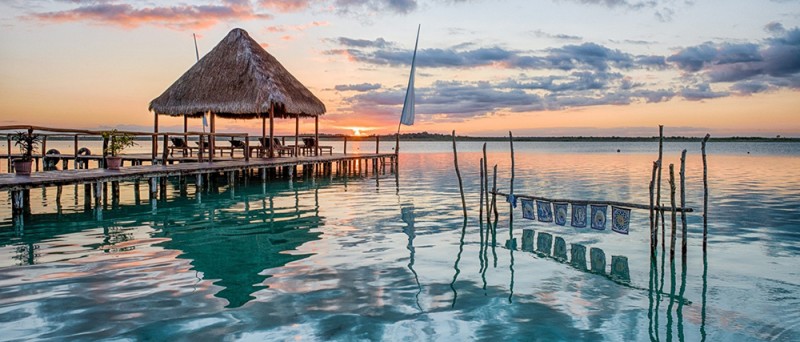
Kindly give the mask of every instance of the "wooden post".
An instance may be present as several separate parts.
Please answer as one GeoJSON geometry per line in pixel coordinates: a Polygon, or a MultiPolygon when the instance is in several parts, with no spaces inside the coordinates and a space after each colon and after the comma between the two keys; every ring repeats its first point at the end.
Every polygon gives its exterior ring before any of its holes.
{"type": "Polygon", "coordinates": [[[197,153],[198,158],[198,162],[203,162],[203,152],[205,148],[205,136],[204,134],[200,134],[199,137],[199,144],[200,148],[198,150],[198,155],[197,153]]]}
{"type": "Polygon", "coordinates": [[[12,155],[11,139],[10,135],[7,135],[7,144],[8,162],[7,169],[8,173],[12,173],[12,158],[11,153],[12,155]]]}
{"type": "Polygon", "coordinates": [[[47,135],[44,135],[42,140],[41,155],[43,159],[46,155],[47,145],[47,135]]]}
{"type": "Polygon", "coordinates": [[[347,153],[347,137],[345,134],[344,139],[343,153],[346,155],[347,153]]]}
{"type": "MultiPolygon", "coordinates": [[[[680,199],[680,205],[682,209],[686,208],[685,207],[686,196],[685,195],[685,162],[687,150],[684,149],[682,152],[680,162],[681,162],[680,167],[680,192],[681,190],[680,199]]],[[[682,230],[681,234],[682,242],[682,258],[684,262],[686,261],[687,247],[687,221],[685,211],[681,210],[681,218],[682,230]]]]}
{"type": "Polygon", "coordinates": [[[458,163],[458,156],[456,146],[456,139],[455,130],[452,131],[453,144],[454,164],[457,177],[461,196],[463,212],[465,223],[467,219],[467,210],[465,201],[465,197],[463,188],[462,179],[459,168],[458,163]]]}
{"type": "Polygon", "coordinates": [[[75,134],[74,137],[74,145],[73,149],[74,155],[74,169],[79,169],[79,165],[78,151],[79,147],[78,146],[79,142],[78,138],[78,134],[75,134]]]}
{"type": "Polygon", "coordinates": [[[319,117],[317,114],[315,117],[315,139],[314,152],[314,156],[318,156],[319,154],[319,117]]]}
{"type": "MultiPolygon", "coordinates": [[[[188,116],[184,115],[183,118],[184,123],[183,127],[184,131],[183,140],[184,138],[184,145],[185,143],[187,147],[188,145],[188,133],[187,135],[188,129],[188,116]]],[[[182,156],[186,158],[186,154],[187,150],[186,148],[182,149],[182,156]]]]}
{"type": "Polygon", "coordinates": [[[269,113],[269,144],[268,157],[270,158],[274,158],[274,104],[272,103],[270,104],[269,113]]]}
{"type": "MultiPolygon", "coordinates": [[[[102,150],[102,164],[101,168],[107,168],[107,150],[109,142],[109,138],[105,137],[103,137],[102,150]]],[[[110,137],[113,139],[113,136],[110,137]]]]}
{"type": "Polygon", "coordinates": [[[258,151],[259,158],[263,158],[266,152],[265,149],[268,147],[263,145],[262,140],[265,144],[267,139],[266,134],[266,117],[262,115],[262,121],[261,140],[259,141],[260,145],[259,152],[258,151]]]}
{"type": "Polygon", "coordinates": [[[249,134],[245,134],[244,144],[245,144],[243,153],[245,158],[245,161],[249,161],[250,157],[250,152],[249,145],[250,147],[249,140],[249,134]]]}
{"type": "Polygon", "coordinates": [[[658,161],[654,161],[653,164],[651,180],[649,187],[650,203],[650,214],[649,218],[650,228],[651,255],[655,256],[655,251],[658,244],[658,236],[656,233],[655,209],[654,204],[654,195],[656,178],[656,174],[659,167],[658,161]]]}
{"type": "Polygon", "coordinates": [[[215,118],[216,116],[214,112],[210,112],[210,132],[208,146],[209,146],[209,150],[208,161],[213,162],[215,150],[216,131],[215,126],[215,118]]]}
{"type": "MultiPolygon", "coordinates": [[[[513,139],[513,135],[511,131],[509,131],[509,138],[511,157],[511,170],[510,189],[509,193],[513,198],[514,192],[515,167],[515,161],[513,139]]],[[[509,203],[509,239],[513,241],[513,215],[514,207],[515,203],[509,203]]],[[[516,201],[515,197],[512,201],[516,201]]]]}
{"type": "Polygon", "coordinates": [[[162,165],[167,165],[168,159],[168,134],[164,134],[163,137],[162,157],[162,165]]]}
{"type": "Polygon", "coordinates": [[[494,217],[492,225],[492,247],[496,246],[496,226],[498,218],[498,213],[496,200],[497,190],[497,164],[495,164],[493,168],[493,172],[492,195],[492,202],[491,206],[493,210],[494,217]]]}
{"type": "Polygon", "coordinates": [[[299,154],[299,115],[300,114],[296,115],[295,135],[294,151],[294,155],[296,158],[299,154]]]}
{"type": "Polygon", "coordinates": [[[152,143],[151,160],[152,164],[155,164],[156,162],[158,151],[158,142],[157,138],[158,138],[157,134],[159,130],[158,114],[154,112],[154,129],[151,143],[152,143]]]}
{"type": "Polygon", "coordinates": [[[484,143],[482,148],[483,154],[483,164],[485,172],[484,184],[482,185],[484,189],[486,206],[486,210],[487,216],[486,215],[487,223],[487,228],[492,226],[491,225],[490,203],[489,201],[488,176],[488,166],[486,150],[486,143],[484,143]]]}
{"type": "Polygon", "coordinates": [[[662,207],[661,200],[661,192],[662,168],[663,164],[662,160],[663,154],[663,125],[659,125],[659,148],[658,163],[659,167],[657,176],[656,205],[659,208],[656,212],[656,235],[659,229],[658,225],[659,217],[661,217],[662,243],[662,253],[666,252],[665,251],[665,247],[666,241],[665,237],[664,220],[662,207]]]}
{"type": "Polygon", "coordinates": [[[703,186],[704,190],[703,211],[703,251],[705,255],[707,245],[707,222],[708,200],[708,190],[707,171],[706,148],[706,144],[710,137],[710,134],[706,134],[702,142],[701,149],[702,153],[703,169],[703,186]]]}
{"type": "Polygon", "coordinates": [[[23,223],[23,217],[25,210],[24,203],[25,205],[24,194],[23,190],[11,190],[12,204],[12,222],[14,222],[14,225],[18,227],[22,227],[23,223]]]}
{"type": "Polygon", "coordinates": [[[674,260],[674,256],[676,239],[676,224],[677,226],[676,217],[676,211],[675,194],[676,190],[674,172],[674,164],[670,164],[669,167],[670,176],[669,178],[670,188],[671,210],[671,220],[672,228],[671,235],[670,256],[670,260],[674,260]]]}
{"type": "Polygon", "coordinates": [[[376,154],[379,154],[380,136],[376,134],[376,154]]]}

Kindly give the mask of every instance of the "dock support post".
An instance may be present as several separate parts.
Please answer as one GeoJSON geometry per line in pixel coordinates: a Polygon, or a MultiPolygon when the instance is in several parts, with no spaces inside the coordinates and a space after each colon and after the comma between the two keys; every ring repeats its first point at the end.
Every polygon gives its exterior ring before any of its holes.
{"type": "Polygon", "coordinates": [[[135,179],[134,182],[134,199],[135,205],[137,205],[138,207],[140,200],[140,184],[138,179],[135,179]]]}
{"type": "Polygon", "coordinates": [[[20,236],[21,234],[21,230],[24,226],[24,220],[23,218],[25,210],[24,205],[25,204],[24,197],[24,190],[14,190],[11,192],[12,202],[12,218],[13,224],[18,230],[20,236]]]}
{"type": "Polygon", "coordinates": [[[56,202],[57,210],[58,214],[61,214],[62,208],[61,197],[62,199],[62,192],[63,190],[61,185],[58,185],[57,187],[56,202]]]}
{"type": "Polygon", "coordinates": [[[94,211],[96,220],[102,220],[102,209],[103,211],[102,202],[102,190],[105,183],[99,181],[94,183],[94,211]]]}
{"type": "Polygon", "coordinates": [[[674,257],[676,238],[676,213],[675,194],[676,190],[674,172],[674,164],[669,164],[669,180],[670,188],[671,210],[671,222],[672,228],[671,233],[670,256],[670,260],[674,262],[674,257]]]}
{"type": "Polygon", "coordinates": [[[703,248],[704,258],[706,253],[707,243],[707,227],[708,193],[707,168],[706,149],[706,144],[710,137],[710,134],[706,134],[702,142],[701,147],[703,166],[703,187],[704,191],[703,204],[703,248]]]}
{"type": "Polygon", "coordinates": [[[685,199],[686,201],[685,192],[685,162],[687,150],[684,149],[682,152],[680,162],[681,162],[680,169],[680,196],[681,216],[682,232],[681,230],[682,246],[681,248],[682,252],[682,259],[684,266],[687,259],[687,221],[685,211],[685,199]]]}

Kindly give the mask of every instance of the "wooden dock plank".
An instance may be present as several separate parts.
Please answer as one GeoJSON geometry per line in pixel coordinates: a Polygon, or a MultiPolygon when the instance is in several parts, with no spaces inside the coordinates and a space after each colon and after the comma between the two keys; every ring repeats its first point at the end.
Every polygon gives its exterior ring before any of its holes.
{"type": "Polygon", "coordinates": [[[306,156],[268,159],[252,158],[248,161],[242,159],[207,162],[201,162],[182,163],[167,165],[144,165],[124,167],[119,170],[93,169],[77,169],[54,171],[36,172],[28,176],[20,176],[13,174],[0,174],[0,190],[14,191],[46,186],[51,186],[116,181],[121,181],[169,176],[188,175],[258,168],[269,168],[335,162],[350,160],[367,159],[392,158],[395,154],[339,154],[319,156],[306,156]]]}

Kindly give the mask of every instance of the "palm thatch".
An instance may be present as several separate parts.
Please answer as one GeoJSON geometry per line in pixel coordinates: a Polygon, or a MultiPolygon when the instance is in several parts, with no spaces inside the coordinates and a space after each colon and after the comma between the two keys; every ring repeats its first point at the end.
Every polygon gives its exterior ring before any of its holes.
{"type": "Polygon", "coordinates": [[[236,28],[231,31],[219,44],[185,73],[162,94],[151,102],[149,108],[157,114],[176,116],[200,116],[206,112],[212,112],[221,117],[236,118],[248,118],[268,116],[270,105],[274,105],[274,114],[279,117],[294,116],[317,116],[325,113],[325,105],[283,67],[275,58],[266,51],[242,29],[236,28]]]}

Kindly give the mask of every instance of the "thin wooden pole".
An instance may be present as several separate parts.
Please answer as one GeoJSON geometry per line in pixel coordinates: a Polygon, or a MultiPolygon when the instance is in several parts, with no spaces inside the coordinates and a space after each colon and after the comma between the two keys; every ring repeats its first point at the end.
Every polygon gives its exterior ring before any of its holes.
{"type": "Polygon", "coordinates": [[[213,160],[215,152],[215,143],[216,137],[215,132],[216,134],[215,123],[215,118],[216,116],[214,112],[210,112],[210,131],[211,135],[209,135],[209,150],[208,159],[213,162],[213,160]]]}
{"type": "Polygon", "coordinates": [[[270,158],[274,158],[274,146],[275,144],[273,140],[274,140],[274,104],[272,103],[270,104],[269,113],[269,144],[268,157],[270,158]]]}
{"type": "Polygon", "coordinates": [[[78,148],[79,150],[78,143],[79,143],[78,139],[79,139],[77,134],[75,134],[73,144],[74,144],[73,148],[74,156],[74,169],[78,169],[79,167],[78,163],[79,165],[78,159],[79,161],[78,154],[78,148]]]}
{"type": "Polygon", "coordinates": [[[294,152],[294,156],[298,156],[299,154],[299,115],[296,115],[295,130],[295,135],[294,152]]]}
{"type": "MultiPolygon", "coordinates": [[[[663,125],[659,125],[659,147],[658,162],[659,166],[657,178],[656,205],[657,207],[661,208],[661,190],[663,162],[663,125]]],[[[656,213],[655,221],[656,219],[656,234],[658,234],[659,226],[658,228],[659,217],[661,217],[662,245],[662,253],[666,252],[665,251],[666,240],[665,238],[664,221],[663,212],[659,210],[656,213]]]]}
{"type": "MultiPolygon", "coordinates": [[[[184,142],[184,146],[188,146],[188,134],[187,136],[188,128],[188,116],[184,114],[183,119],[183,125],[184,133],[183,138],[184,142]]],[[[187,148],[183,148],[182,151],[182,157],[186,157],[187,148]]]]}
{"type": "Polygon", "coordinates": [[[159,127],[158,114],[154,112],[154,129],[151,144],[152,142],[151,161],[154,165],[155,163],[157,158],[158,152],[158,138],[156,134],[157,133],[159,132],[159,127]]]}
{"type": "Polygon", "coordinates": [[[484,143],[482,148],[483,154],[483,165],[485,173],[484,182],[482,185],[484,189],[485,197],[486,212],[487,228],[491,226],[491,220],[489,196],[488,183],[488,166],[486,150],[486,143],[484,143]]]}
{"type": "Polygon", "coordinates": [[[656,178],[656,174],[659,166],[658,161],[654,161],[653,164],[651,180],[649,187],[650,203],[650,213],[649,217],[650,229],[651,255],[655,255],[656,246],[658,245],[658,236],[656,233],[655,208],[654,207],[654,195],[656,178]]]}
{"type": "Polygon", "coordinates": [[[703,169],[703,184],[704,188],[703,215],[703,251],[705,255],[707,244],[707,225],[708,203],[708,190],[707,169],[706,148],[706,144],[710,137],[710,134],[706,134],[702,142],[701,149],[702,153],[703,169]]]}
{"type": "Polygon", "coordinates": [[[674,256],[676,239],[676,228],[677,224],[676,219],[676,213],[675,194],[676,190],[675,181],[674,168],[674,164],[669,164],[669,171],[670,194],[671,204],[671,219],[672,229],[671,233],[670,256],[670,260],[674,260],[674,256]]]}
{"type": "MultiPolygon", "coordinates": [[[[680,206],[685,207],[686,196],[685,195],[685,162],[687,150],[684,149],[682,152],[680,162],[681,162],[680,167],[680,192],[681,190],[680,199],[680,206]]],[[[682,243],[682,259],[685,263],[687,255],[687,221],[686,217],[685,212],[681,212],[681,221],[682,229],[681,233],[682,243]]]]}
{"type": "Polygon", "coordinates": [[[452,131],[453,145],[454,165],[458,181],[462,204],[463,213],[466,224],[467,216],[467,211],[463,186],[462,182],[462,178],[460,172],[458,164],[458,155],[456,145],[456,139],[455,130],[452,131]]]}
{"type": "Polygon", "coordinates": [[[319,115],[315,116],[315,137],[314,152],[314,156],[318,156],[319,154],[319,115]]]}
{"type": "MultiPolygon", "coordinates": [[[[10,173],[12,172],[12,155],[11,157],[12,150],[12,146],[11,148],[12,142],[9,134],[7,137],[7,147],[8,159],[7,172],[10,173]]],[[[76,148],[76,157],[77,155],[77,146],[76,148]]]]}
{"type": "MultiPolygon", "coordinates": [[[[509,192],[512,197],[514,196],[514,190],[515,168],[515,159],[514,152],[513,135],[511,131],[509,131],[509,138],[511,158],[511,169],[510,190],[509,192]]],[[[515,203],[510,203],[509,204],[509,212],[510,210],[509,219],[509,240],[513,239],[513,211],[515,203]]],[[[516,198],[511,198],[515,202],[516,198]]]]}
{"type": "Polygon", "coordinates": [[[378,154],[379,154],[380,138],[380,136],[378,135],[376,135],[376,148],[375,153],[378,154]]]}
{"type": "Polygon", "coordinates": [[[343,148],[343,152],[346,156],[347,152],[347,137],[345,134],[344,139],[343,148]]]}
{"type": "MultiPolygon", "coordinates": [[[[493,168],[493,182],[492,201],[492,205],[494,217],[492,227],[492,243],[493,247],[496,246],[496,229],[498,218],[498,212],[496,199],[497,195],[497,164],[495,164],[493,168]]],[[[496,266],[496,258],[495,260],[495,268],[496,266]]]]}

